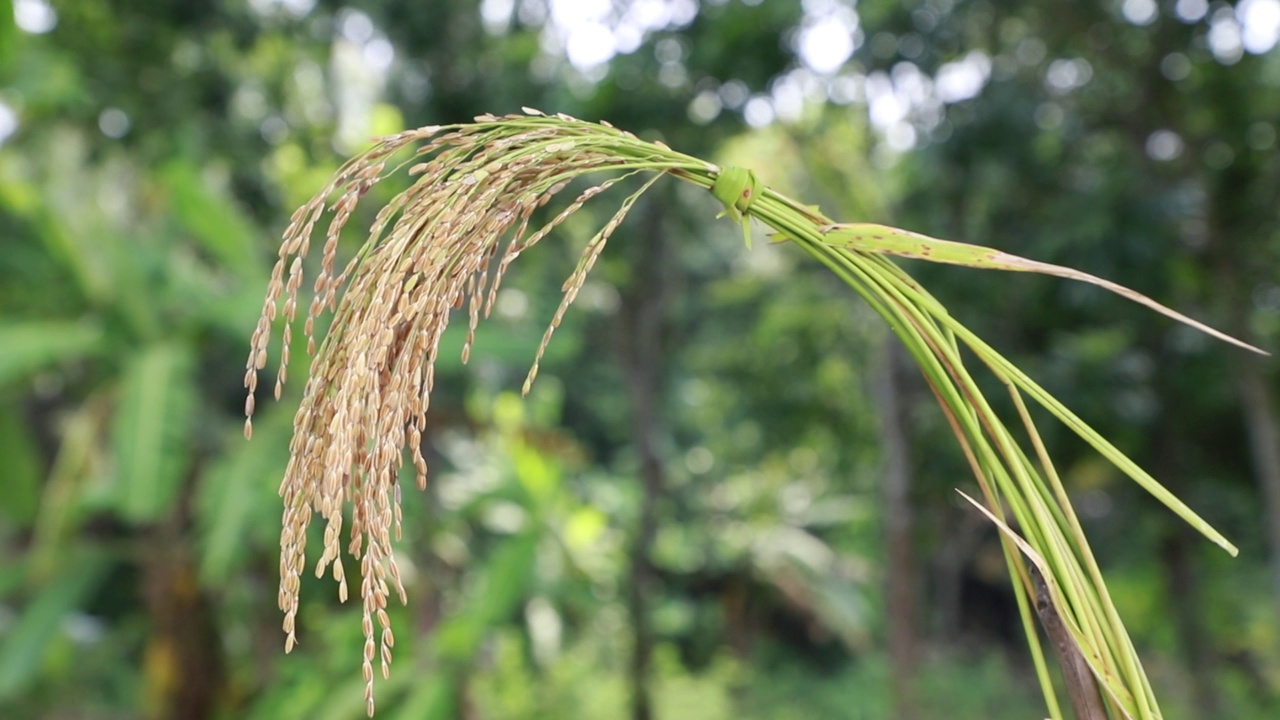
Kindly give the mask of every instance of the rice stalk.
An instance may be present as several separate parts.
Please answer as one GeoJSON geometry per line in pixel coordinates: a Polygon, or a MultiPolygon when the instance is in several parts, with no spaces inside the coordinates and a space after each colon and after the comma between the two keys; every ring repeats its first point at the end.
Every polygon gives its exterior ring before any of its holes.
{"type": "MultiPolygon", "coordinates": [[[[440,340],[454,310],[465,308],[469,333],[461,355],[467,360],[478,321],[488,316],[509,265],[593,198],[633,175],[650,175],[585,246],[523,384],[527,394],[547,345],[613,232],[638,198],[656,181],[667,175],[709,190],[749,237],[752,217],[833,271],[883,317],[906,346],[936,397],[979,483],[985,512],[998,525],[1049,714],[1063,717],[1030,614],[1036,595],[1026,560],[1043,576],[1048,596],[1094,676],[1113,715],[1147,720],[1162,717],[1146,676],[1117,613],[1076,517],[1023,400],[1024,394],[1048,410],[1182,518],[1234,555],[1235,547],[1111,444],[955,319],[885,254],[930,258],[929,238],[890,229],[871,246],[821,213],[764,187],[748,169],[719,167],[610,126],[526,110],[527,115],[481,116],[471,123],[416,129],[385,137],[341,167],[325,187],[295,212],[282,240],[246,365],[246,437],[250,436],[259,373],[267,364],[272,325],[283,314],[283,344],[273,392],[278,399],[285,382],[306,257],[317,226],[328,213],[319,270],[302,327],[313,359],[294,425],[289,462],[279,489],[283,502],[279,592],[286,651],[294,647],[301,575],[308,567],[306,535],[315,514],[324,520],[324,542],[311,567],[318,577],[330,572],[343,602],[349,595],[344,555],[358,565],[364,644],[362,663],[367,711],[374,712],[374,662],[387,678],[395,641],[386,610],[389,596],[406,599],[391,543],[402,535],[398,473],[407,453],[421,489],[429,472],[421,451],[440,340]],[[404,169],[418,180],[379,209],[364,243],[341,270],[336,261],[339,237],[362,196],[379,181],[404,169]],[[1027,452],[987,401],[964,363],[962,347],[1008,387],[1033,450],[1027,452]],[[533,215],[577,178],[600,177],[538,228],[533,215]],[[318,340],[315,321],[326,311],[334,313],[328,332],[318,340]],[[904,253],[898,239],[924,244],[904,253]]],[[[991,255],[950,245],[951,262],[990,262],[991,255]]]]}

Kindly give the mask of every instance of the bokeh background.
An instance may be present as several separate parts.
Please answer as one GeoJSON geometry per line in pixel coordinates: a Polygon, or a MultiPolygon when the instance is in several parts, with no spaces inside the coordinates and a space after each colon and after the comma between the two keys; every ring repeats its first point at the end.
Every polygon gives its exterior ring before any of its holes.
{"type": "MultiPolygon", "coordinates": [[[[753,167],[765,181],[846,220],[872,220],[984,244],[1111,278],[1272,350],[1280,329],[1280,153],[1280,0],[856,0],[0,0],[0,718],[356,718],[364,715],[359,608],[341,605],[329,580],[304,584],[299,647],[285,656],[276,601],[280,481],[304,366],[279,403],[260,398],[253,442],[242,439],[244,359],[279,235],[292,211],[371,136],[529,106],[612,123],[710,160],[753,167]]],[[[406,538],[398,547],[410,604],[391,609],[398,640],[391,678],[377,686],[380,719],[1043,718],[994,530],[952,492],[974,484],[931,398],[851,291],[796,252],[758,240],[749,252],[709,195],[659,184],[632,212],[556,336],[532,395],[520,401],[518,388],[580,248],[610,210],[589,207],[517,264],[465,367],[451,333],[441,357],[427,445],[433,480],[425,494],[406,487],[406,538]]],[[[1226,533],[1243,551],[1234,560],[1194,534],[1064,430],[1048,431],[1048,440],[1170,719],[1280,717],[1280,431],[1275,360],[1245,355],[1095,288],[1044,278],[907,264],[947,305],[1226,533]]],[[[393,187],[372,192],[361,225],[393,187]]]]}

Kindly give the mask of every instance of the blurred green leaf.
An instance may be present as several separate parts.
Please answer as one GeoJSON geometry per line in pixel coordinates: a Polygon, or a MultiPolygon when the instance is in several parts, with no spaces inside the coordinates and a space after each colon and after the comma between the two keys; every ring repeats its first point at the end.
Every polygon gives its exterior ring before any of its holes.
{"type": "Polygon", "coordinates": [[[115,419],[116,481],[116,504],[123,516],[134,521],[154,520],[167,511],[182,483],[188,460],[188,443],[196,402],[192,357],[187,349],[173,344],[158,344],[145,349],[132,359],[126,369],[115,419]]]}
{"type": "Polygon", "coordinates": [[[0,465],[0,487],[4,487],[4,501],[0,506],[0,511],[25,528],[34,518],[37,510],[43,477],[34,439],[16,407],[0,404],[0,457],[5,459],[0,465]]]}
{"type": "Polygon", "coordinates": [[[284,657],[277,667],[276,681],[252,706],[252,710],[241,716],[248,720],[310,720],[317,715],[317,709],[323,706],[329,694],[334,692],[336,686],[318,668],[317,658],[303,653],[295,653],[284,657]]]}
{"type": "MultiPolygon", "coordinates": [[[[361,677],[334,685],[330,685],[323,706],[314,713],[302,716],[318,720],[343,720],[365,716],[366,701],[365,696],[365,682],[361,677]]],[[[394,704],[394,698],[400,695],[406,687],[414,683],[417,678],[410,674],[401,672],[393,674],[385,680],[379,677],[378,684],[379,690],[378,701],[394,704]]]]}
{"type": "Polygon", "coordinates": [[[422,678],[399,706],[399,712],[392,716],[393,720],[448,720],[457,716],[457,704],[454,689],[456,681],[452,673],[439,671],[422,678]]]}
{"type": "MultiPolygon", "coordinates": [[[[199,324],[221,330],[231,336],[241,335],[246,327],[251,327],[261,311],[262,300],[260,290],[255,286],[247,284],[243,286],[212,298],[205,296],[194,299],[189,309],[199,324]]],[[[305,350],[305,337],[298,347],[305,350]]]]}
{"type": "Polygon", "coordinates": [[[517,478],[520,484],[539,504],[548,501],[556,495],[560,482],[560,472],[554,457],[527,443],[515,443],[510,450],[517,478]]]}
{"type": "Polygon", "coordinates": [[[230,448],[209,471],[199,488],[197,519],[201,537],[200,576],[206,584],[215,585],[226,580],[253,546],[245,540],[251,533],[254,519],[272,520],[278,512],[275,487],[287,461],[289,441],[292,430],[292,413],[288,407],[277,405],[256,418],[253,441],[245,442],[238,431],[228,441],[230,448]]]}
{"type": "Polygon", "coordinates": [[[12,383],[48,365],[96,350],[103,336],[101,329],[89,323],[66,321],[14,321],[0,323],[0,386],[12,383]]]}
{"type": "Polygon", "coordinates": [[[44,575],[53,571],[63,563],[68,551],[74,549],[73,543],[88,508],[92,505],[92,492],[86,490],[92,483],[94,456],[99,453],[102,418],[106,404],[105,391],[85,399],[82,405],[69,413],[63,422],[61,440],[42,490],[30,545],[26,558],[33,565],[33,572],[44,575]]]}
{"type": "Polygon", "coordinates": [[[75,293],[93,304],[108,305],[118,286],[116,260],[111,254],[119,239],[111,232],[99,237],[105,226],[99,213],[91,212],[97,204],[85,200],[94,194],[90,173],[86,171],[85,137],[69,127],[55,124],[41,152],[41,164],[47,175],[47,181],[37,194],[14,193],[10,199],[28,212],[37,236],[53,261],[67,271],[75,279],[72,285],[58,287],[59,293],[75,293]]]}
{"type": "Polygon", "coordinates": [[[357,678],[329,686],[327,695],[322,706],[317,714],[312,716],[319,720],[344,720],[348,718],[357,718],[365,715],[366,702],[364,697],[365,683],[362,678],[357,678]]]}
{"type": "Polygon", "coordinates": [[[608,517],[596,507],[585,506],[574,510],[563,525],[563,539],[566,546],[572,551],[585,551],[591,549],[596,544],[607,528],[608,524],[608,517]]]}
{"type": "Polygon", "coordinates": [[[87,597],[96,587],[109,566],[100,552],[85,551],[69,564],[29,601],[12,628],[4,634],[0,647],[0,700],[12,699],[24,689],[38,671],[46,650],[55,637],[65,616],[75,608],[82,605],[87,597]]]}
{"type": "Polygon", "coordinates": [[[31,565],[30,558],[26,557],[16,562],[8,563],[0,567],[0,597],[6,597],[13,593],[25,583],[31,565]]]}
{"type": "Polygon", "coordinates": [[[195,238],[203,248],[234,273],[245,284],[256,285],[258,276],[264,276],[264,264],[258,249],[258,231],[233,200],[225,194],[210,189],[201,176],[198,167],[185,157],[168,163],[160,176],[169,191],[174,214],[181,227],[195,238]]]}
{"type": "Polygon", "coordinates": [[[129,328],[136,336],[147,340],[156,339],[162,334],[164,325],[162,314],[176,309],[169,304],[159,301],[158,288],[161,284],[160,278],[172,272],[172,257],[165,245],[169,241],[165,238],[137,236],[123,237],[110,230],[103,230],[98,238],[99,251],[105,254],[112,276],[111,291],[107,297],[113,311],[128,322],[129,328]]]}
{"type": "MultiPolygon", "coordinates": [[[[482,323],[475,328],[472,357],[482,356],[488,361],[498,361],[522,365],[528,364],[532,352],[537,348],[544,329],[539,322],[523,322],[518,324],[504,326],[500,323],[482,323]]],[[[438,372],[461,372],[465,366],[461,359],[461,354],[467,335],[467,327],[465,323],[450,325],[441,337],[437,363],[438,372]]],[[[557,334],[557,341],[547,347],[544,360],[548,365],[568,359],[581,350],[583,343],[579,333],[572,330],[572,323],[566,321],[565,328],[557,334]]]]}
{"type": "Polygon", "coordinates": [[[517,606],[532,579],[537,541],[537,534],[523,533],[511,537],[500,545],[477,572],[478,578],[464,611],[449,619],[441,625],[435,637],[435,642],[441,656],[456,661],[463,661],[474,655],[487,632],[494,626],[502,623],[517,606]]]}
{"type": "Polygon", "coordinates": [[[0,0],[0,71],[4,71],[12,56],[13,48],[17,41],[16,25],[12,0],[0,0]]]}

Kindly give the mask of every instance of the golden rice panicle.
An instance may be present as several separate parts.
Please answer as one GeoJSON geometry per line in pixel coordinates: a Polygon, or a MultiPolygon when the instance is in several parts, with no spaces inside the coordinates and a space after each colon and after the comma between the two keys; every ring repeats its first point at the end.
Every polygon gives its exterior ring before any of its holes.
{"type": "Polygon", "coordinates": [[[251,433],[258,373],[267,366],[271,326],[283,314],[282,345],[275,386],[277,399],[286,381],[289,350],[311,239],[325,214],[330,216],[303,328],[308,353],[314,357],[295,418],[289,460],[279,491],[283,501],[278,605],[282,611],[286,651],[296,644],[301,575],[307,569],[306,538],[314,515],[324,521],[323,544],[312,570],[319,577],[330,571],[344,603],[349,593],[343,554],[358,562],[364,648],[361,661],[368,712],[374,709],[374,662],[387,677],[395,641],[386,609],[392,589],[403,604],[407,598],[391,542],[403,532],[398,474],[408,452],[420,488],[425,486],[428,470],[421,449],[440,342],[452,313],[467,304],[468,333],[462,359],[469,357],[477,323],[490,312],[507,266],[595,196],[640,171],[653,177],[627,199],[584,249],[580,261],[564,286],[564,296],[536,353],[525,388],[532,382],[547,343],[614,230],[640,195],[668,168],[702,168],[698,161],[635,139],[610,127],[539,114],[480,117],[476,123],[409,131],[378,140],[369,150],[344,164],[324,188],[294,213],[284,233],[246,362],[246,437],[251,433]],[[415,183],[379,208],[363,244],[339,272],[337,261],[340,239],[365,194],[384,178],[406,167],[415,183]],[[537,230],[529,232],[535,211],[578,177],[597,170],[613,174],[585,190],[537,230]],[[326,309],[334,314],[326,335],[317,348],[317,321],[326,309]]]}

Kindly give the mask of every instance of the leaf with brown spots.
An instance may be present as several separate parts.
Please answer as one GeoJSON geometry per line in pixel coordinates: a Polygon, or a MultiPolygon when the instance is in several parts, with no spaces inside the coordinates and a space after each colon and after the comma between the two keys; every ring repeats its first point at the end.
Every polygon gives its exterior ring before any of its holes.
{"type": "Polygon", "coordinates": [[[858,251],[894,255],[913,259],[992,270],[1039,273],[1079,281],[1099,286],[1230,344],[1264,355],[1268,353],[1167,307],[1144,295],[1114,282],[1074,269],[1028,259],[983,246],[939,239],[913,232],[871,223],[831,224],[820,229],[826,243],[858,251]]]}

